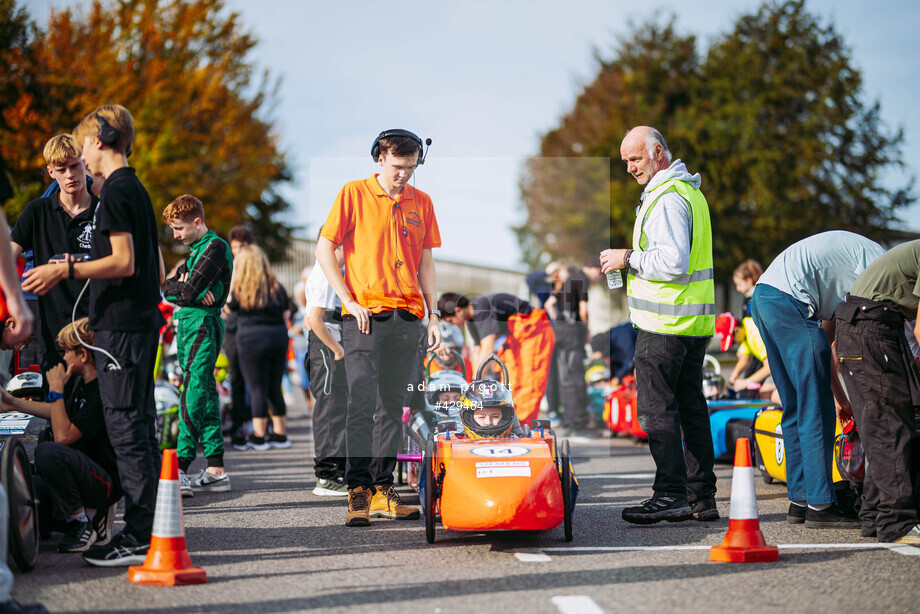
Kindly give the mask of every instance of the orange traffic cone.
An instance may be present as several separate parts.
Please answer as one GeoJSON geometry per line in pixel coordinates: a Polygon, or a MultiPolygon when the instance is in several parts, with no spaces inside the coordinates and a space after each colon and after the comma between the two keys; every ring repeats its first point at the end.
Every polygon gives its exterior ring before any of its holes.
{"type": "Polygon", "coordinates": [[[207,583],[206,573],[202,568],[193,566],[186,547],[178,473],[178,466],[176,449],[165,449],[158,489],[153,530],[149,552],[143,565],[129,567],[128,579],[135,584],[170,586],[207,583]]]}
{"type": "Polygon", "coordinates": [[[759,521],[755,491],[749,440],[745,438],[737,439],[731,494],[729,527],[721,545],[710,548],[710,560],[726,562],[771,562],[779,560],[778,547],[767,545],[759,526],[759,521]]]}

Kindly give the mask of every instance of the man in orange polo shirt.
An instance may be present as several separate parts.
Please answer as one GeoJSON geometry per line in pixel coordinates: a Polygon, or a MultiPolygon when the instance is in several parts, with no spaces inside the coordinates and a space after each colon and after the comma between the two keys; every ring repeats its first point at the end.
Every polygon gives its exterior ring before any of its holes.
{"type": "MultiPolygon", "coordinates": [[[[426,306],[436,307],[435,269],[431,249],[442,243],[430,196],[408,185],[415,168],[424,161],[421,138],[405,130],[382,131],[372,146],[372,156],[382,170],[367,179],[350,182],[342,188],[325,223],[316,247],[316,259],[342,303],[344,360],[348,389],[346,432],[346,475],[349,491],[347,526],[368,526],[370,516],[413,520],[419,517],[418,509],[402,505],[392,483],[400,437],[400,420],[423,328],[421,321],[426,315],[426,306]],[[334,252],[341,243],[344,249],[344,278],[340,271],[334,252]],[[374,412],[379,394],[384,409],[374,429],[374,412]]],[[[428,351],[440,347],[439,311],[428,311],[428,351]]]]}

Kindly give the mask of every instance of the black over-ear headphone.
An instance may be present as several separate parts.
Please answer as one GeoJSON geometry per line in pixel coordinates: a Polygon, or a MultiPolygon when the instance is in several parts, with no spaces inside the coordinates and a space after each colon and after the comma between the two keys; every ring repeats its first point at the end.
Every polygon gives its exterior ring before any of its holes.
{"type": "Polygon", "coordinates": [[[104,145],[111,146],[115,145],[120,137],[119,131],[108,123],[102,116],[97,113],[95,116],[99,125],[98,137],[104,145]]]}
{"type": "Polygon", "coordinates": [[[371,154],[374,162],[379,161],[380,151],[380,140],[387,137],[399,136],[411,139],[419,144],[418,165],[424,164],[427,154],[423,146],[426,144],[430,147],[431,141],[430,137],[423,143],[422,139],[415,134],[409,131],[400,129],[389,129],[381,132],[376,138],[372,145],[371,154]]]}

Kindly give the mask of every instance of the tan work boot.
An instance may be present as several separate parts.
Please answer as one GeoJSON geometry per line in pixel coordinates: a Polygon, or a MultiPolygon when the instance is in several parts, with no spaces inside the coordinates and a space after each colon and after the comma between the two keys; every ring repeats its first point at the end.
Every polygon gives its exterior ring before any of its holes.
{"type": "Polygon", "coordinates": [[[911,528],[907,534],[894,541],[894,543],[901,544],[905,544],[917,546],[920,546],[920,523],[911,528]]]}
{"type": "Polygon", "coordinates": [[[369,510],[372,494],[371,489],[360,486],[348,490],[348,511],[345,526],[370,526],[369,514],[369,510]]]}
{"type": "Polygon", "coordinates": [[[373,495],[370,505],[370,516],[403,520],[418,519],[421,513],[418,509],[400,504],[399,496],[394,486],[376,486],[376,491],[373,495]]]}

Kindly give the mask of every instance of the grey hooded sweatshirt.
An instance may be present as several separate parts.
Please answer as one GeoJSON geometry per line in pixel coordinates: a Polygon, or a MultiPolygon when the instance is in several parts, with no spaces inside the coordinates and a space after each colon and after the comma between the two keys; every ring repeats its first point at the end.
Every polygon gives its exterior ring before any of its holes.
{"type": "MultiPolygon", "coordinates": [[[[689,203],[674,191],[663,194],[648,214],[644,226],[644,231],[648,241],[648,248],[643,251],[635,251],[630,258],[630,267],[638,271],[641,277],[647,280],[669,282],[686,274],[689,266],[692,233],[689,203]]],[[[684,181],[698,190],[702,182],[699,173],[691,175],[679,159],[672,162],[669,168],[657,172],[646,186],[640,198],[640,203],[656,188],[665,182],[674,179],[684,181]]]]}

